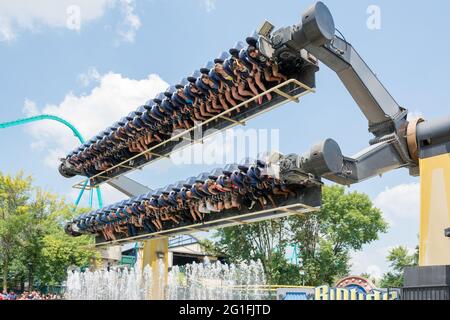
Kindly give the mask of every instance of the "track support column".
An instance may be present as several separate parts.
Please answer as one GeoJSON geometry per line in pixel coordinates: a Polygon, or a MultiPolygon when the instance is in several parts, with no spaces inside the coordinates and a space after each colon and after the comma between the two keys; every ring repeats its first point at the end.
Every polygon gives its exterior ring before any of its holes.
{"type": "Polygon", "coordinates": [[[142,270],[146,265],[150,265],[152,269],[152,280],[151,296],[147,299],[158,300],[164,300],[164,291],[166,287],[168,279],[168,237],[163,238],[153,239],[144,241],[143,253],[142,258],[142,270]]]}

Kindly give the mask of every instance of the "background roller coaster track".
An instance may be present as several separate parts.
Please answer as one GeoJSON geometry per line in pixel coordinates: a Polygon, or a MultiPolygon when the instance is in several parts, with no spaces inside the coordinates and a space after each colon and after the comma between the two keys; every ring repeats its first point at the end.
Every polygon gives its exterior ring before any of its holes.
{"type": "MultiPolygon", "coordinates": [[[[63,124],[70,129],[80,142],[80,143],[84,143],[84,139],[80,132],[74,127],[71,123],[64,119],[54,115],[42,114],[43,115],[34,116],[7,122],[0,123],[0,129],[3,129],[30,123],[45,120],[51,120],[56,121],[63,124]]],[[[89,201],[90,207],[92,207],[93,197],[93,187],[88,185],[89,180],[86,180],[83,184],[80,192],[75,202],[75,211],[82,197],[84,190],[89,189],[90,191],[89,201]]],[[[100,208],[103,206],[101,191],[99,187],[95,187],[97,192],[97,196],[98,204],[100,208]]]]}

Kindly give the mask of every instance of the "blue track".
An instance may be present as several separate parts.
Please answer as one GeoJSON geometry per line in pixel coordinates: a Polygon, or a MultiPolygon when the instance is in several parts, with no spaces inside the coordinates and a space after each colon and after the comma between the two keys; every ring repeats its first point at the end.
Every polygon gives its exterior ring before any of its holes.
{"type": "MultiPolygon", "coordinates": [[[[30,117],[8,122],[0,123],[0,129],[3,129],[16,126],[38,121],[47,120],[51,120],[59,122],[63,124],[69,128],[82,144],[84,143],[84,138],[80,133],[72,124],[65,120],[57,116],[53,115],[45,114],[36,116],[30,117]]],[[[78,205],[81,199],[88,182],[87,179],[77,198],[75,202],[75,210],[78,205]]],[[[99,187],[96,187],[98,203],[100,208],[103,206],[101,191],[99,187]]],[[[90,194],[89,201],[90,207],[92,207],[93,195],[93,189],[91,189],[90,194]]]]}

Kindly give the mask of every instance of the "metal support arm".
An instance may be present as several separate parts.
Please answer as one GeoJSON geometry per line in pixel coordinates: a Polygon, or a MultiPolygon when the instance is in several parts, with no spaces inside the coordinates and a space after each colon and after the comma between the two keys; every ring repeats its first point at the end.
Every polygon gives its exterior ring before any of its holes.
{"type": "Polygon", "coordinates": [[[108,181],[108,184],[117,190],[121,192],[129,197],[133,197],[148,193],[148,192],[152,191],[151,189],[143,185],[136,181],[125,176],[119,176],[108,181]]]}
{"type": "MultiPolygon", "coordinates": [[[[388,141],[379,143],[371,146],[351,157],[344,157],[339,146],[333,139],[328,139],[313,146],[310,151],[301,155],[293,154],[282,156],[279,165],[284,178],[290,177],[297,172],[303,173],[303,180],[308,179],[308,175],[313,175],[317,179],[321,177],[343,185],[350,185],[404,166],[393,143],[388,141]]],[[[296,176],[300,177],[298,173],[296,176]]]]}
{"type": "Polygon", "coordinates": [[[363,113],[368,120],[369,124],[369,131],[377,137],[396,131],[406,119],[406,114],[405,109],[401,108],[372,71],[352,46],[341,38],[335,36],[333,40],[322,46],[306,45],[305,49],[312,54],[336,73],[363,113]]]}
{"type": "Polygon", "coordinates": [[[335,35],[335,26],[333,18],[328,8],[321,2],[317,2],[308,9],[303,15],[301,23],[295,26],[281,29],[273,34],[274,45],[277,49],[275,55],[280,54],[284,51],[283,47],[287,46],[298,51],[305,50],[326,65],[336,73],[347,89],[369,122],[369,130],[377,137],[394,132],[398,129],[402,121],[406,121],[406,114],[405,109],[401,108],[372,71],[356,51],[349,43],[335,35]]]}
{"type": "Polygon", "coordinates": [[[343,185],[349,185],[363,181],[378,175],[381,175],[392,170],[403,167],[402,162],[393,144],[388,142],[384,142],[368,147],[352,157],[344,157],[343,164],[341,172],[333,173],[325,173],[323,176],[324,178],[343,185]]]}
{"type": "Polygon", "coordinates": [[[411,174],[417,174],[418,163],[411,158],[406,137],[408,125],[407,116],[408,110],[401,108],[372,71],[352,46],[341,38],[335,35],[335,26],[333,18],[328,8],[322,2],[318,2],[313,5],[303,14],[301,23],[292,27],[282,28],[276,31],[268,38],[264,38],[262,49],[263,53],[268,54],[265,48],[269,47],[268,42],[274,49],[271,56],[274,60],[282,59],[286,54],[305,51],[311,56],[325,64],[336,73],[367,119],[369,126],[368,130],[376,137],[369,142],[371,146],[353,157],[344,157],[342,163],[343,167],[341,172],[334,170],[328,173],[323,173],[325,178],[344,184],[352,184],[400,167],[409,167],[411,174]]]}

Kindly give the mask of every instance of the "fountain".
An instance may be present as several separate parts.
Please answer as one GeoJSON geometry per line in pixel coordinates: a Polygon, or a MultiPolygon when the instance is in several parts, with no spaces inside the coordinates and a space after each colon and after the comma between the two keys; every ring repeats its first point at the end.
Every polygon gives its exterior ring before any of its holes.
{"type": "MultiPolygon", "coordinates": [[[[218,262],[211,263],[206,259],[204,263],[194,263],[182,267],[176,266],[172,267],[168,274],[168,280],[164,290],[164,297],[168,300],[225,300],[229,299],[252,300],[266,299],[270,297],[261,288],[266,282],[262,265],[260,261],[241,262],[237,265],[218,262]]],[[[154,281],[159,281],[162,285],[163,279],[152,279],[152,269],[147,265],[142,271],[139,267],[129,268],[112,268],[108,270],[87,271],[73,270],[68,270],[68,275],[66,287],[66,299],[75,300],[137,300],[152,299],[151,287],[154,281]]],[[[163,262],[160,260],[159,267],[163,267],[163,262]]]]}

